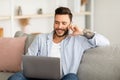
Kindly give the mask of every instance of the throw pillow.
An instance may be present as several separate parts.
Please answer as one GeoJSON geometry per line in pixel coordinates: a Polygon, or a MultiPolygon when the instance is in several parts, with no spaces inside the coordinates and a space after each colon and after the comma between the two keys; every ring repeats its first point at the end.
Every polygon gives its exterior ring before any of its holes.
{"type": "Polygon", "coordinates": [[[16,38],[0,38],[0,71],[6,72],[7,71],[12,72],[16,72],[21,70],[21,62],[22,56],[24,53],[24,48],[26,37],[18,37],[16,38]]]}

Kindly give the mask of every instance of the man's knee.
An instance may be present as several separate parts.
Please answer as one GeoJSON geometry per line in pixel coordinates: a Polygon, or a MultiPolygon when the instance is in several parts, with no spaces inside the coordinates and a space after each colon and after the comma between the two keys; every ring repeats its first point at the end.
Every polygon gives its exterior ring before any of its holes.
{"type": "Polygon", "coordinates": [[[73,73],[70,73],[64,76],[63,77],[61,80],[79,80],[77,75],[73,73]]]}
{"type": "Polygon", "coordinates": [[[14,74],[7,79],[9,80],[27,80],[21,72],[18,72],[14,74]]]}

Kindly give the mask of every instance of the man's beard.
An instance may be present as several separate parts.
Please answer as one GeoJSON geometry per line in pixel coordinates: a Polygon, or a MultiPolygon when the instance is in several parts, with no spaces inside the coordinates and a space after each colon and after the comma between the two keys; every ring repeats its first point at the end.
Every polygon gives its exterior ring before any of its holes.
{"type": "Polygon", "coordinates": [[[68,29],[64,30],[66,29],[56,29],[55,28],[54,33],[57,37],[63,37],[67,35],[68,35],[69,31],[68,29]],[[65,32],[61,35],[57,34],[56,30],[61,30],[65,32]]]}

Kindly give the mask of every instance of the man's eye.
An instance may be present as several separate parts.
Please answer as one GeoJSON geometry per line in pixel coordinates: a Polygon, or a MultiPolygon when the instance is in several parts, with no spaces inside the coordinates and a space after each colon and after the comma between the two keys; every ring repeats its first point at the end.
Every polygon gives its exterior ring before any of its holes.
{"type": "Polygon", "coordinates": [[[59,24],[59,22],[55,22],[55,24],[59,24]]]}
{"type": "Polygon", "coordinates": [[[64,22],[63,21],[63,25],[66,25],[68,23],[64,22]]]}

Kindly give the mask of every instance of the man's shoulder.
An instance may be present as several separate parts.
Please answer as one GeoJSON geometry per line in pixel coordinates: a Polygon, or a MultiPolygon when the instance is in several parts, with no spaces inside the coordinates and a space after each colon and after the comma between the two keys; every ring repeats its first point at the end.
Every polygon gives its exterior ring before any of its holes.
{"type": "Polygon", "coordinates": [[[41,33],[37,35],[38,37],[47,36],[51,33],[41,33]]]}
{"type": "Polygon", "coordinates": [[[50,34],[51,33],[40,33],[42,34],[38,34],[36,37],[36,38],[43,39],[47,39],[50,34]]]}

